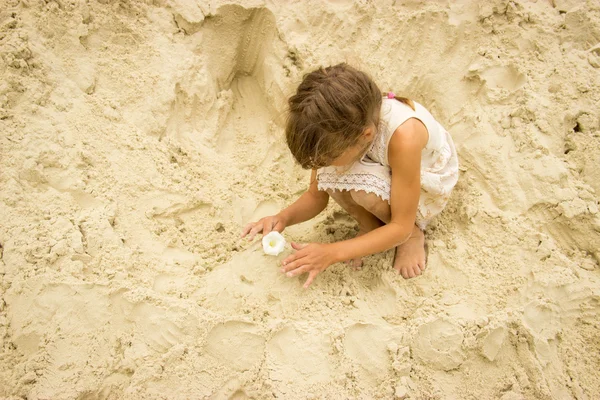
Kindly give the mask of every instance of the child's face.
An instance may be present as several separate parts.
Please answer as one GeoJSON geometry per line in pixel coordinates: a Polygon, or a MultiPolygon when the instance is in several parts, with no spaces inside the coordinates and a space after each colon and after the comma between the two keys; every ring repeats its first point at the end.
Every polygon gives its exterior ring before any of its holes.
{"type": "Polygon", "coordinates": [[[370,146],[375,135],[375,125],[371,124],[363,133],[357,144],[349,148],[345,151],[337,158],[331,163],[331,166],[339,167],[348,165],[353,163],[361,158],[370,146]]]}

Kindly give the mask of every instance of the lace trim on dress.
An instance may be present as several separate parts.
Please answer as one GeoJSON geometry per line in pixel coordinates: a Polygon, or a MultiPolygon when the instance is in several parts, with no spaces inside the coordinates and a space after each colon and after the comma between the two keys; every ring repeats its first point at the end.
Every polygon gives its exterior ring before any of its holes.
{"type": "Polygon", "coordinates": [[[318,177],[318,189],[323,191],[330,190],[337,190],[344,191],[356,190],[354,191],[362,190],[368,193],[374,193],[385,201],[390,202],[390,194],[391,190],[390,183],[386,180],[372,174],[362,173],[343,174],[343,175],[332,173],[321,173],[318,177]]]}

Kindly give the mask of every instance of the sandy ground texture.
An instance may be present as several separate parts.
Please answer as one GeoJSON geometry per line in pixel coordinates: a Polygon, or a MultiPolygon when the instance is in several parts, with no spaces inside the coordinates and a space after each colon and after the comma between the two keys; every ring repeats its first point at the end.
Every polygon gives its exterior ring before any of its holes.
{"type": "MultiPolygon", "coordinates": [[[[597,0],[480,1],[232,1],[0,0],[0,397],[10,399],[404,399],[600,399],[600,211],[600,4],[597,0]],[[279,257],[265,256],[259,246],[238,240],[242,225],[292,202],[307,186],[309,174],[295,165],[284,144],[282,126],[285,101],[307,70],[346,60],[372,74],[381,87],[415,99],[428,107],[454,136],[461,161],[461,178],[448,207],[427,232],[431,250],[426,275],[406,282],[391,269],[392,252],[366,258],[366,266],[356,273],[343,265],[330,266],[309,290],[278,272],[279,257]]],[[[329,242],[353,237],[357,226],[333,203],[319,218],[285,231],[288,240],[329,242]]]]}

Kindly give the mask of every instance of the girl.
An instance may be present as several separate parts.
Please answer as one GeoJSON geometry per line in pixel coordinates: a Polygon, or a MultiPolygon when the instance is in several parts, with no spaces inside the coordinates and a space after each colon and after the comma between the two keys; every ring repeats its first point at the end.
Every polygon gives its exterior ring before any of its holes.
{"type": "Polygon", "coordinates": [[[310,185],[307,191],[291,205],[275,215],[263,218],[246,226],[242,235],[251,239],[259,232],[266,234],[273,230],[281,232],[288,226],[309,220],[319,214],[326,206],[330,196],[358,222],[359,232],[356,238],[330,244],[291,244],[296,251],[283,261],[282,271],[291,277],[304,273],[310,274],[303,287],[308,288],[317,274],[335,262],[350,261],[357,267],[361,265],[361,257],[395,248],[394,268],[406,279],[420,275],[425,268],[426,255],[423,231],[431,219],[442,211],[458,178],[458,158],[451,136],[422,105],[405,98],[396,96],[391,92],[384,95],[368,75],[343,63],[334,66],[318,69],[306,75],[294,95],[290,98],[286,130],[287,144],[296,161],[305,169],[312,169],[310,185]]]}

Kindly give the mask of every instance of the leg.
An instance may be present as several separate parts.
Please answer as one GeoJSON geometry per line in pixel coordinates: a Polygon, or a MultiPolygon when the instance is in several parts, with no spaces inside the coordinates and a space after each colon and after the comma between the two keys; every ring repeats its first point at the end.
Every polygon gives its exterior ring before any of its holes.
{"type": "Polygon", "coordinates": [[[383,223],[388,224],[391,220],[391,211],[389,203],[385,201],[374,193],[368,193],[362,190],[358,191],[353,190],[349,192],[353,202],[360,206],[383,223]]]}
{"type": "MultiPolygon", "coordinates": [[[[380,220],[373,214],[355,202],[352,197],[351,192],[347,191],[328,191],[331,197],[345,210],[358,222],[359,230],[357,237],[366,233],[383,225],[383,222],[380,220]]],[[[362,265],[362,259],[355,259],[348,262],[355,270],[360,268],[362,265]]]]}
{"type": "MultiPolygon", "coordinates": [[[[424,234],[422,230],[415,225],[410,238],[405,242],[396,248],[394,263],[394,268],[406,279],[412,278],[420,275],[426,266],[426,258],[424,234]]],[[[373,193],[367,193],[363,191],[351,191],[350,194],[355,203],[385,223],[389,223],[391,219],[391,212],[389,204],[373,193]]]]}
{"type": "Polygon", "coordinates": [[[358,222],[359,228],[359,234],[364,234],[383,225],[382,221],[377,218],[377,217],[355,201],[352,196],[353,191],[328,191],[331,197],[345,210],[358,222]]]}

